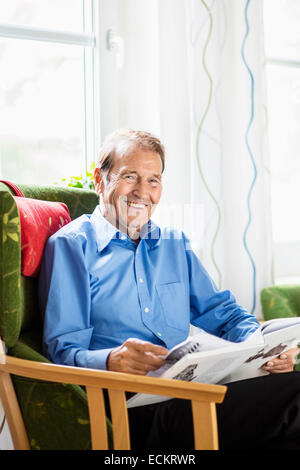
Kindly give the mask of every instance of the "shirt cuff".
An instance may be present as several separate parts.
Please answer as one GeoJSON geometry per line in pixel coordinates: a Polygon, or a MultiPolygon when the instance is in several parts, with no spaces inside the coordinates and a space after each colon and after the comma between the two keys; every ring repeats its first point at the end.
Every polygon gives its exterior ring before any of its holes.
{"type": "Polygon", "coordinates": [[[89,368],[101,370],[107,370],[107,360],[108,356],[113,349],[112,347],[107,349],[95,350],[80,350],[76,353],[75,358],[75,365],[79,367],[89,368]]]}

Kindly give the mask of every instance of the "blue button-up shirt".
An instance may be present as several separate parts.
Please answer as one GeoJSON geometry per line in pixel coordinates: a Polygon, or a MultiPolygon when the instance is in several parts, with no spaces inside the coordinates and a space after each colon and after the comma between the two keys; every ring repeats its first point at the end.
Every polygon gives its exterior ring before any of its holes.
{"type": "Polygon", "coordinates": [[[44,315],[44,340],[45,354],[55,363],[102,369],[106,369],[106,360],[111,350],[120,345],[128,338],[137,338],[170,348],[188,338],[190,323],[213,334],[235,342],[243,341],[258,328],[259,324],[255,317],[238,304],[229,290],[219,291],[192,250],[184,233],[160,228],[150,221],[144,228],[138,245],[112,225],[101,214],[99,205],[91,215],[83,215],[61,229],[47,241],[39,281],[40,308],[44,315]]]}

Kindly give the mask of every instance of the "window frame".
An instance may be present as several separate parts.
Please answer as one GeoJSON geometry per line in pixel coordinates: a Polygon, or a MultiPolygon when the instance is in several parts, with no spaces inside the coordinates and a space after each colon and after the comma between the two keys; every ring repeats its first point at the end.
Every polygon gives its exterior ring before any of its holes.
{"type": "Polygon", "coordinates": [[[89,188],[89,182],[86,176],[92,163],[96,161],[96,149],[101,137],[97,132],[99,119],[99,106],[95,84],[97,83],[97,70],[96,35],[95,18],[97,14],[97,6],[95,0],[82,0],[83,22],[83,32],[77,32],[44,28],[7,23],[0,23],[0,37],[10,39],[28,40],[49,43],[53,43],[64,44],[82,47],[83,60],[84,90],[84,137],[85,135],[83,162],[82,166],[84,170],[83,176],[85,188],[89,188]]]}
{"type": "MultiPolygon", "coordinates": [[[[273,276],[275,284],[280,284],[299,283],[300,281],[300,240],[299,241],[281,242],[277,242],[273,241],[273,276]],[[291,260],[291,262],[287,264],[287,260],[291,260]]],[[[275,65],[279,67],[291,67],[300,68],[300,60],[296,60],[286,59],[282,57],[266,56],[265,61],[266,65],[275,65]]]]}

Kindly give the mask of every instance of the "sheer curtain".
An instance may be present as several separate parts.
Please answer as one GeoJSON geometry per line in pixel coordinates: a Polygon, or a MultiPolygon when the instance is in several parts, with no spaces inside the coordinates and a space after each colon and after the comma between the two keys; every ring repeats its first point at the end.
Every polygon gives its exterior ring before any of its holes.
{"type": "Polygon", "coordinates": [[[262,7],[261,0],[240,1],[230,0],[186,0],[187,24],[191,94],[191,126],[192,140],[191,157],[193,164],[192,199],[204,202],[204,229],[201,248],[199,254],[204,264],[220,288],[230,288],[236,296],[237,300],[257,316],[261,317],[259,294],[261,289],[272,282],[272,236],[270,198],[270,179],[267,136],[264,45],[262,7]]]}

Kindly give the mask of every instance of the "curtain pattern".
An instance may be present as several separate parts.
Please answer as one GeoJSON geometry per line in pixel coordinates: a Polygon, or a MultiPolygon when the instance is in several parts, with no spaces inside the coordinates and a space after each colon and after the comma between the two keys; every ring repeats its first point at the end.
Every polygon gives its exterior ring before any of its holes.
{"type": "Polygon", "coordinates": [[[241,304],[260,318],[261,314],[259,293],[262,288],[272,283],[272,242],[270,196],[270,179],[266,112],[267,108],[265,85],[262,3],[258,0],[245,0],[237,2],[233,0],[187,0],[187,39],[190,52],[189,72],[191,77],[192,91],[191,105],[192,109],[192,158],[194,165],[193,199],[204,204],[205,218],[202,243],[199,255],[218,287],[231,289],[241,304]]]}

